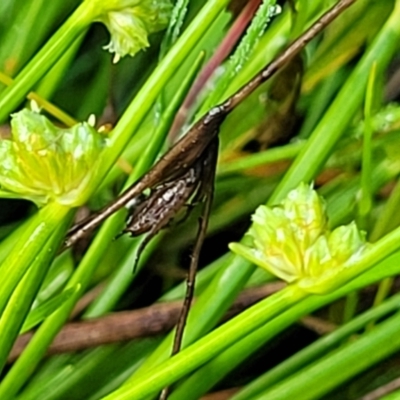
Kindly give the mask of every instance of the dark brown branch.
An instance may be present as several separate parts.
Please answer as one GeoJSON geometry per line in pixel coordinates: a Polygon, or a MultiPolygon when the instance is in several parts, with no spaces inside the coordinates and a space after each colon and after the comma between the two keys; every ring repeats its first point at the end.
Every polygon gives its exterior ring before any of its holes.
{"type": "MultiPolygon", "coordinates": [[[[96,346],[135,339],[164,333],[172,329],[178,320],[182,304],[181,300],[176,302],[160,303],[139,310],[114,313],[101,318],[66,324],[49,348],[48,354],[77,351],[96,346]]],[[[273,283],[257,288],[246,290],[239,297],[227,314],[226,318],[231,317],[263,298],[281,289],[285,285],[281,283],[273,283]]],[[[32,337],[34,333],[27,333],[18,338],[9,356],[9,362],[14,361],[21,353],[32,337]]]]}

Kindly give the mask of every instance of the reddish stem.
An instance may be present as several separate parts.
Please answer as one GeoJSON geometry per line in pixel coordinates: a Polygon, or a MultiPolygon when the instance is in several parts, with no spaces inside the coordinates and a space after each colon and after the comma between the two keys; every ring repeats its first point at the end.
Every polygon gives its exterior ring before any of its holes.
{"type": "Polygon", "coordinates": [[[174,141],[177,135],[183,126],[186,120],[190,110],[199,94],[199,93],[216,69],[231,52],[256,12],[261,1],[262,0],[249,0],[233,24],[217,49],[204,67],[195,81],[176,115],[169,133],[169,137],[171,141],[174,141]]]}

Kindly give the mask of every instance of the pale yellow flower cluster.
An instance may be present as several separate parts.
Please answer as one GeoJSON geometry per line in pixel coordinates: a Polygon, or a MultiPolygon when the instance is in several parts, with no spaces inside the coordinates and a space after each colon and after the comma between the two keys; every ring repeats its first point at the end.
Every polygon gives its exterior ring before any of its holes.
{"type": "Polygon", "coordinates": [[[308,291],[313,292],[320,292],[324,290],[320,283],[335,276],[341,268],[347,268],[358,259],[367,246],[364,233],[359,231],[355,223],[338,227],[332,231],[328,229],[325,203],[311,187],[302,183],[298,188],[290,192],[285,200],[279,205],[275,207],[260,206],[252,217],[253,223],[248,233],[250,240],[250,245],[245,245],[238,243],[233,243],[229,246],[234,252],[248,259],[257,265],[266,269],[270,272],[288,283],[297,283],[308,291]]]}
{"type": "Polygon", "coordinates": [[[82,192],[89,181],[93,170],[105,145],[105,138],[87,122],[80,123],[70,128],[64,129],[58,128],[44,116],[24,108],[20,113],[13,114],[11,123],[12,133],[11,140],[4,139],[0,141],[0,158],[2,162],[0,166],[0,188],[23,198],[32,200],[39,205],[43,205],[50,201],[56,201],[61,204],[75,206],[82,192]]]}

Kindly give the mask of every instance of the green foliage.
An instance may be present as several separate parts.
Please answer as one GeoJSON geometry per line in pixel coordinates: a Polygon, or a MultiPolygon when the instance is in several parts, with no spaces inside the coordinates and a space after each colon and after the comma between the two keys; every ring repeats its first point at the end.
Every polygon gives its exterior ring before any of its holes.
{"type": "Polygon", "coordinates": [[[45,302],[38,307],[31,310],[29,314],[26,318],[22,327],[20,333],[24,333],[30,330],[49,316],[63,304],[73,293],[77,291],[78,287],[68,289],[55,296],[51,299],[45,302]]]}

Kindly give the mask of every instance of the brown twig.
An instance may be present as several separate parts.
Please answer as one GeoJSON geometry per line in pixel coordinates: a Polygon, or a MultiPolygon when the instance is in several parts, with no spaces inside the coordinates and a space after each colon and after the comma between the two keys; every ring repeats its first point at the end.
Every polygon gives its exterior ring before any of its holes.
{"type": "Polygon", "coordinates": [[[400,388],[400,378],[396,378],[396,379],[380,387],[366,395],[361,398],[361,400],[378,400],[383,398],[390,393],[400,388]]]}
{"type": "Polygon", "coordinates": [[[336,330],[338,326],[328,321],[312,316],[306,316],[301,319],[300,322],[302,325],[318,334],[319,335],[324,335],[332,332],[336,330]]]}
{"type": "Polygon", "coordinates": [[[238,392],[241,388],[232,388],[224,390],[223,390],[216,392],[211,393],[206,395],[201,398],[201,400],[227,400],[231,398],[234,394],[238,392]]]}
{"type": "MultiPolygon", "coordinates": [[[[118,342],[165,333],[171,329],[177,323],[182,304],[180,300],[175,302],[160,303],[139,310],[119,312],[100,318],[78,322],[68,323],[59,333],[48,350],[48,354],[71,352],[106,344],[118,342]]],[[[274,293],[285,285],[281,283],[272,283],[261,287],[249,289],[243,292],[238,298],[227,314],[225,318],[229,318],[263,298],[274,293]]],[[[34,333],[27,333],[18,338],[9,356],[9,362],[14,361],[21,353],[32,337],[34,333]]]]}

